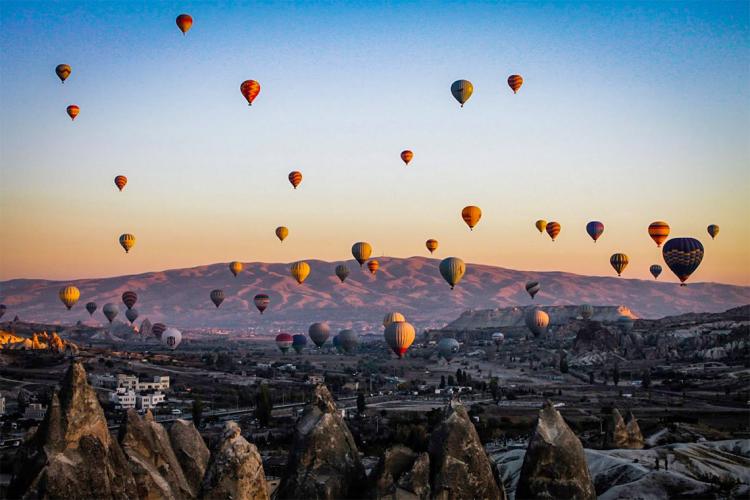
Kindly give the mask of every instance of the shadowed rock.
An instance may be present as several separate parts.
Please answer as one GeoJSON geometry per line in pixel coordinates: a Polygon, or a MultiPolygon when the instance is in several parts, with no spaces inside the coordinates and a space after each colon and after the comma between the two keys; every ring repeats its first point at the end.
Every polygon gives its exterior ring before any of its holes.
{"type": "Polygon", "coordinates": [[[359,497],[365,481],[365,475],[355,442],[347,426],[339,414],[328,390],[324,385],[319,385],[314,389],[313,400],[306,408],[295,428],[295,437],[289,456],[287,469],[279,487],[277,499],[330,499],[359,497]]]}
{"type": "Polygon", "coordinates": [[[502,499],[506,497],[504,488],[495,481],[490,461],[480,441],[477,433],[463,405],[452,401],[445,413],[444,419],[431,435],[428,448],[431,473],[432,494],[434,499],[502,499]]]}
{"type": "Polygon", "coordinates": [[[202,484],[201,495],[202,499],[221,500],[227,499],[238,500],[262,500],[269,499],[269,493],[261,458],[256,447],[241,436],[240,429],[236,423],[229,421],[225,426],[220,443],[213,452],[202,484]]]}
{"type": "Polygon", "coordinates": [[[94,498],[133,499],[138,497],[135,483],[126,458],[117,442],[111,438],[103,411],[92,388],[88,384],[85,371],[80,363],[74,362],[70,366],[62,383],[60,392],[54,394],[46,415],[35,434],[19,449],[13,464],[13,473],[8,492],[8,498],[46,498],[89,499],[94,498]]]}
{"type": "Polygon", "coordinates": [[[638,423],[635,417],[632,412],[629,412],[626,426],[628,437],[628,448],[633,449],[642,449],[644,446],[644,438],[642,434],[638,423]]]}
{"type": "Polygon", "coordinates": [[[642,449],[644,445],[644,441],[637,422],[631,411],[628,416],[628,422],[626,423],[618,409],[613,409],[611,418],[608,423],[607,436],[605,444],[608,449],[642,449]]]}
{"type": "Polygon", "coordinates": [[[192,422],[178,418],[169,429],[169,436],[173,451],[184,473],[186,479],[193,491],[198,492],[210,458],[210,453],[204,441],[192,422]]]}
{"type": "Polygon", "coordinates": [[[593,500],[597,497],[581,443],[558,412],[548,400],[540,411],[536,429],[529,443],[522,467],[516,492],[516,499],[563,499],[593,500]]]}

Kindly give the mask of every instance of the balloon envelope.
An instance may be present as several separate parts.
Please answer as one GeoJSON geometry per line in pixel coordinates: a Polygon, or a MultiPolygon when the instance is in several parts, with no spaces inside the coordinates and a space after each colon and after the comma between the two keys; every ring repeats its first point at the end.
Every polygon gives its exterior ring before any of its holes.
{"type": "Polygon", "coordinates": [[[369,258],[372,252],[372,248],[370,244],[366,242],[357,242],[352,245],[352,254],[356,261],[362,266],[365,261],[369,258]]]}
{"type": "Polygon", "coordinates": [[[138,313],[137,309],[134,308],[130,308],[126,310],[125,315],[128,320],[131,324],[132,325],[134,321],[138,318],[138,313]]]}
{"type": "Polygon", "coordinates": [[[225,299],[225,295],[223,291],[224,290],[217,289],[210,291],[210,299],[214,304],[217,309],[225,299]]]}
{"type": "Polygon", "coordinates": [[[115,177],[114,182],[120,192],[121,192],[127,183],[127,177],[123,175],[119,175],[115,177]]]}
{"type": "Polygon", "coordinates": [[[177,348],[180,344],[182,339],[182,335],[180,331],[175,328],[167,328],[161,335],[161,340],[164,345],[169,348],[173,350],[177,348]]]}
{"type": "Polygon", "coordinates": [[[545,228],[547,233],[550,237],[553,242],[555,241],[561,230],[561,225],[557,222],[553,221],[546,224],[545,228]]]}
{"type": "Polygon", "coordinates": [[[648,228],[649,235],[659,248],[668,236],[670,232],[670,227],[666,222],[662,221],[655,221],[650,224],[648,228]]]}
{"type": "Polygon", "coordinates": [[[229,264],[229,268],[232,273],[236,278],[238,274],[242,272],[244,268],[243,264],[237,261],[234,261],[229,264]]]}
{"type": "Polygon", "coordinates": [[[265,311],[270,304],[270,297],[266,294],[258,294],[254,296],[254,304],[261,314],[265,311]]]}
{"type": "Polygon", "coordinates": [[[692,238],[674,238],[667,241],[662,251],[664,260],[667,265],[678,278],[683,286],[692,273],[697,269],[702,261],[704,254],[704,248],[699,240],[692,238]]]}
{"type": "Polygon", "coordinates": [[[707,231],[708,233],[711,237],[713,240],[717,236],[720,230],[719,226],[714,224],[712,224],[707,227],[707,231]]]}
{"type": "Polygon", "coordinates": [[[473,92],[473,85],[470,81],[466,80],[456,80],[451,86],[451,92],[454,98],[460,103],[461,107],[466,103],[471,96],[473,92]]]}
{"type": "Polygon", "coordinates": [[[303,261],[293,263],[290,270],[292,277],[296,280],[298,284],[302,284],[309,275],[310,273],[310,265],[303,261]]]}
{"type": "Polygon", "coordinates": [[[584,304],[580,306],[579,311],[581,316],[584,320],[588,320],[593,316],[594,310],[593,306],[588,304],[584,304]]]}
{"type": "Polygon", "coordinates": [[[61,301],[67,308],[69,310],[77,303],[80,297],[80,292],[78,288],[72,285],[68,285],[60,289],[58,295],[61,301]]]}
{"type": "Polygon", "coordinates": [[[441,261],[439,268],[441,275],[450,286],[452,290],[460,281],[465,273],[466,269],[465,263],[460,258],[454,257],[450,257],[441,261]]]}
{"type": "Polygon", "coordinates": [[[341,346],[345,353],[349,353],[353,352],[357,347],[359,343],[359,339],[357,333],[350,329],[346,329],[339,332],[338,336],[340,340],[341,346]]]}
{"type": "Polygon", "coordinates": [[[67,114],[68,114],[72,121],[74,121],[77,116],[79,115],[80,111],[80,110],[79,106],[75,105],[68,105],[66,109],[67,114]]]}
{"type": "Polygon", "coordinates": [[[482,214],[481,209],[476,206],[467,206],[462,209],[462,218],[467,225],[472,231],[481,218],[482,214]]]}
{"type": "Polygon", "coordinates": [[[308,335],[315,345],[319,348],[323,346],[329,337],[330,333],[330,328],[328,324],[324,323],[318,322],[311,324],[308,330],[308,335]]]}
{"type": "Polygon", "coordinates": [[[126,233],[127,234],[122,234],[119,238],[119,242],[127,254],[134,245],[136,240],[134,235],[126,233]]]}
{"type": "Polygon", "coordinates": [[[367,267],[371,274],[375,275],[377,272],[379,268],[379,263],[377,260],[373,259],[367,262],[367,267]]]}
{"type": "Polygon", "coordinates": [[[604,231],[604,226],[602,222],[596,221],[591,221],[586,225],[586,230],[590,237],[596,242],[604,231]]]}
{"type": "Polygon", "coordinates": [[[288,176],[289,181],[292,185],[295,190],[302,181],[302,176],[301,172],[297,171],[292,171],[288,176]]]}
{"type": "Polygon", "coordinates": [[[439,355],[449,361],[454,358],[459,351],[460,345],[456,339],[450,338],[442,338],[438,343],[437,348],[439,355]]]}
{"type": "Polygon", "coordinates": [[[176,23],[181,32],[185,35],[190,29],[192,27],[193,21],[192,17],[188,14],[180,14],[176,19],[176,23]]]}
{"type": "Polygon", "coordinates": [[[275,341],[277,346],[282,353],[286,353],[292,345],[293,341],[292,335],[285,333],[281,333],[276,336],[275,341]]]}
{"type": "Polygon", "coordinates": [[[72,71],[71,66],[64,64],[60,64],[56,66],[55,72],[62,83],[69,77],[72,71]]]}
{"type": "Polygon", "coordinates": [[[241,93],[248,103],[250,107],[260,91],[260,85],[257,81],[251,80],[247,80],[242,82],[240,89],[241,93]]]}
{"type": "Polygon", "coordinates": [[[430,253],[433,254],[434,252],[438,247],[438,241],[435,239],[428,239],[425,244],[430,253]]]}
{"type": "Polygon", "coordinates": [[[533,299],[540,289],[540,285],[538,281],[530,281],[526,283],[525,288],[531,297],[533,299]]]}
{"type": "Polygon", "coordinates": [[[335,271],[336,276],[339,278],[342,283],[345,281],[348,276],[350,272],[347,266],[341,264],[336,266],[335,271]]]}
{"type": "Polygon", "coordinates": [[[531,308],[527,310],[524,318],[527,327],[535,337],[538,337],[545,334],[549,325],[549,315],[544,311],[537,308],[531,308]]]}
{"type": "Polygon", "coordinates": [[[389,324],[386,328],[384,333],[384,337],[388,345],[400,359],[406,352],[413,342],[416,336],[415,328],[411,324],[404,321],[397,321],[389,324]]]}
{"type": "Polygon", "coordinates": [[[655,264],[650,266],[649,270],[652,275],[657,280],[659,276],[662,272],[662,268],[659,264],[655,264]]]}
{"type": "Polygon", "coordinates": [[[412,151],[408,150],[403,150],[400,155],[402,160],[407,166],[413,158],[414,155],[412,151]]]}
{"type": "Polygon", "coordinates": [[[109,323],[112,323],[115,317],[118,315],[119,311],[117,304],[112,303],[108,303],[104,305],[102,310],[104,315],[108,319],[109,323]]]}
{"type": "Polygon", "coordinates": [[[617,273],[618,276],[621,276],[621,274],[627,266],[629,262],[628,256],[623,253],[614,253],[610,258],[610,263],[613,268],[617,273]]]}
{"type": "Polygon", "coordinates": [[[509,76],[507,80],[509,87],[513,90],[514,94],[520,89],[523,83],[523,79],[521,75],[514,74],[509,76]]]}
{"type": "Polygon", "coordinates": [[[390,312],[385,315],[383,322],[383,326],[386,328],[391,324],[395,322],[402,322],[406,321],[405,316],[398,312],[390,312]]]}
{"type": "Polygon", "coordinates": [[[547,225],[547,221],[545,220],[540,219],[535,222],[535,226],[540,233],[543,233],[545,230],[547,225]]]}
{"type": "Polygon", "coordinates": [[[307,336],[300,334],[295,334],[292,339],[292,347],[298,354],[303,351],[307,343],[307,336]]]}
{"type": "Polygon", "coordinates": [[[498,345],[502,344],[504,342],[505,338],[504,334],[500,332],[496,332],[492,334],[492,339],[495,344],[498,345]]]}
{"type": "Polygon", "coordinates": [[[288,236],[289,232],[288,228],[287,228],[283,226],[280,226],[276,228],[275,233],[278,239],[283,242],[286,237],[288,236]]]}
{"type": "Polygon", "coordinates": [[[136,293],[132,291],[127,291],[122,294],[122,300],[125,305],[129,309],[133,307],[137,301],[137,297],[138,298],[136,293]]]}
{"type": "Polygon", "coordinates": [[[94,302],[88,302],[85,306],[86,309],[89,313],[91,317],[97,309],[98,305],[94,302]]]}
{"type": "Polygon", "coordinates": [[[162,335],[167,328],[165,324],[161,323],[154,323],[151,330],[153,335],[160,340],[162,335]]]}

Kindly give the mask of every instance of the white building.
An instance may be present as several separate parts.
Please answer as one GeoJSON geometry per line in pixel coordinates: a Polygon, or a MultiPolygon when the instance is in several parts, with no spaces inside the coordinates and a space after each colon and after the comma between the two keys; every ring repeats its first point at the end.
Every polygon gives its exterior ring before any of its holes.
{"type": "Polygon", "coordinates": [[[124,388],[120,387],[114,392],[110,395],[110,399],[115,405],[115,409],[127,409],[136,407],[136,396],[134,391],[129,389],[124,388]]]}
{"type": "Polygon", "coordinates": [[[170,389],[170,380],[169,376],[155,376],[149,381],[140,381],[137,377],[132,375],[118,374],[117,377],[117,388],[129,389],[135,391],[162,390],[170,389]]]}
{"type": "Polygon", "coordinates": [[[93,374],[89,376],[91,385],[95,387],[105,388],[109,388],[113,389],[117,387],[117,379],[113,375],[109,374],[97,375],[99,374],[93,374]]]}
{"type": "Polygon", "coordinates": [[[144,394],[136,396],[136,407],[140,410],[148,410],[153,409],[159,404],[164,402],[165,398],[164,393],[158,391],[152,393],[144,394]]]}
{"type": "Polygon", "coordinates": [[[31,420],[43,420],[46,413],[47,408],[40,403],[30,403],[26,408],[24,412],[24,418],[31,420]]]}

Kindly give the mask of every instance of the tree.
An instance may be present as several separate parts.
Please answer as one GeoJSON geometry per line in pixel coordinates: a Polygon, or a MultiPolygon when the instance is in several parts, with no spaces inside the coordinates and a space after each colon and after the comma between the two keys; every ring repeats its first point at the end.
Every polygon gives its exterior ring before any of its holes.
{"type": "Polygon", "coordinates": [[[589,382],[590,384],[594,384],[595,383],[595,379],[594,372],[592,371],[590,371],[588,375],[589,375],[589,382]]]}
{"type": "Polygon", "coordinates": [[[363,392],[359,392],[358,396],[357,397],[357,410],[359,414],[364,414],[364,413],[366,409],[366,405],[365,396],[363,392]]]}
{"type": "Polygon", "coordinates": [[[489,388],[490,391],[494,400],[499,400],[499,389],[498,378],[494,377],[490,379],[489,388]]]}
{"type": "Polygon", "coordinates": [[[202,421],[203,407],[203,403],[200,397],[196,397],[193,401],[191,410],[193,422],[196,428],[200,426],[202,421]]]}
{"type": "Polygon", "coordinates": [[[651,383],[651,375],[649,370],[645,370],[642,377],[641,385],[644,389],[648,389],[650,387],[651,383]]]}
{"type": "Polygon", "coordinates": [[[619,383],[620,378],[619,365],[615,364],[613,371],[612,378],[614,384],[616,387],[619,383]]]}
{"type": "Polygon", "coordinates": [[[444,389],[446,386],[446,380],[444,375],[441,375],[440,388],[440,389],[444,389]]]}
{"type": "Polygon", "coordinates": [[[273,404],[268,386],[267,384],[261,384],[258,392],[256,395],[256,401],[255,416],[258,420],[261,426],[264,427],[268,426],[271,419],[273,404]]]}
{"type": "Polygon", "coordinates": [[[447,384],[450,386],[454,386],[455,384],[454,379],[452,375],[449,375],[447,380],[447,384]]]}
{"type": "Polygon", "coordinates": [[[455,378],[456,382],[458,385],[462,385],[463,383],[463,375],[461,370],[460,368],[456,370],[455,378]]]}
{"type": "Polygon", "coordinates": [[[568,373],[569,369],[567,359],[565,356],[562,356],[560,360],[560,372],[564,374],[568,373]]]}

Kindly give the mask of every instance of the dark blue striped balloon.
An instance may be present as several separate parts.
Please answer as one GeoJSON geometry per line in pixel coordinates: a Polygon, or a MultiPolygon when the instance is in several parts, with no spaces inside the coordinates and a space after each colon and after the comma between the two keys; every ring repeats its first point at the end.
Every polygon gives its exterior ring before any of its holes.
{"type": "Polygon", "coordinates": [[[704,255],[704,248],[699,240],[692,238],[673,238],[666,242],[662,250],[665,263],[680,280],[685,287],[684,283],[695,270],[699,267],[704,255]]]}
{"type": "Polygon", "coordinates": [[[604,230],[604,223],[597,221],[591,221],[586,225],[586,230],[590,237],[596,242],[602,234],[604,230]]]}

